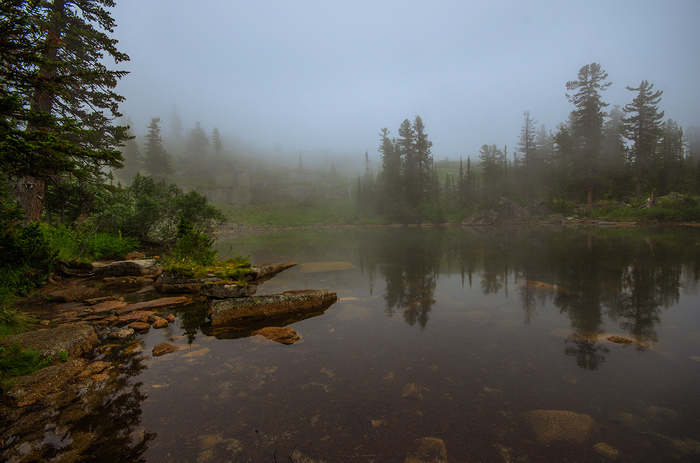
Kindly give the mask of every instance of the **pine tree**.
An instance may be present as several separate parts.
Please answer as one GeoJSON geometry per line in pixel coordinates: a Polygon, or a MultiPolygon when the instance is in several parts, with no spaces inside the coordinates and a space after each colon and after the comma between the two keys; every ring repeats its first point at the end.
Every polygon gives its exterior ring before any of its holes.
{"type": "Polygon", "coordinates": [[[222,152],[223,148],[222,142],[219,131],[217,127],[215,127],[212,132],[211,140],[213,149],[216,156],[220,156],[222,152]]]}
{"type": "Polygon", "coordinates": [[[187,153],[197,162],[201,162],[206,156],[209,144],[210,144],[209,138],[198,120],[193,128],[189,133],[189,137],[187,145],[187,153]]]}
{"type": "Polygon", "coordinates": [[[396,149],[402,160],[403,172],[402,180],[406,203],[412,206],[417,205],[421,198],[422,194],[420,190],[419,168],[418,159],[415,147],[416,135],[415,130],[409,119],[405,119],[400,126],[398,130],[398,138],[395,143],[396,149]]]}
{"type": "Polygon", "coordinates": [[[171,157],[162,144],[160,124],[161,121],[159,117],[153,117],[148,127],[148,132],[146,136],[144,159],[144,169],[153,179],[163,179],[173,173],[173,165],[171,157]]]}
{"type": "Polygon", "coordinates": [[[664,113],[657,110],[663,91],[653,92],[653,85],[644,79],[638,87],[625,87],[631,91],[638,92],[632,103],[625,106],[624,111],[627,115],[623,121],[626,138],[632,142],[631,157],[635,173],[636,193],[637,199],[642,196],[642,185],[648,183],[648,179],[659,140],[663,133],[662,124],[664,113]]]}
{"type": "Polygon", "coordinates": [[[577,80],[566,82],[566,88],[573,94],[566,94],[569,101],[573,103],[575,107],[570,116],[573,156],[578,167],[576,173],[578,177],[582,179],[587,193],[587,210],[592,209],[596,182],[595,174],[602,143],[602,127],[605,114],[603,108],[608,105],[601,100],[601,92],[607,89],[612,83],[606,81],[608,74],[595,62],[582,67],[579,71],[577,80]]]}
{"type": "Polygon", "coordinates": [[[382,169],[379,175],[378,181],[380,186],[381,199],[380,204],[380,209],[384,209],[387,205],[393,206],[402,200],[403,193],[402,174],[402,166],[401,157],[394,142],[389,137],[389,130],[386,128],[382,128],[379,134],[381,138],[381,143],[379,148],[382,158],[382,169]]]}
{"type": "Polygon", "coordinates": [[[425,131],[425,127],[420,116],[416,116],[413,125],[413,131],[415,135],[414,150],[416,162],[417,178],[417,188],[420,195],[418,202],[423,202],[432,196],[430,193],[435,188],[431,187],[432,182],[433,159],[431,152],[432,142],[428,140],[428,135],[425,131]]]}
{"type": "Polygon", "coordinates": [[[516,152],[520,159],[520,167],[523,179],[525,196],[528,200],[532,198],[535,192],[535,184],[539,184],[539,160],[535,142],[536,136],[535,126],[536,122],[531,116],[529,111],[523,112],[524,120],[516,152]]]}
{"type": "Polygon", "coordinates": [[[108,37],[116,24],[106,9],[115,5],[112,0],[54,0],[41,2],[11,1],[2,3],[2,46],[9,45],[9,54],[4,53],[0,80],[3,94],[12,93],[11,106],[3,108],[3,118],[14,132],[25,131],[23,135],[2,146],[3,164],[10,164],[7,173],[17,178],[18,200],[29,220],[36,221],[41,218],[46,181],[67,174],[90,181],[101,181],[104,167],[119,168],[122,160],[118,147],[128,138],[127,127],[111,124],[119,116],[118,105],[124,99],[113,91],[117,83],[127,72],[109,70],[104,64],[105,54],[116,63],[128,60],[128,56],[116,49],[116,40],[108,37]]]}

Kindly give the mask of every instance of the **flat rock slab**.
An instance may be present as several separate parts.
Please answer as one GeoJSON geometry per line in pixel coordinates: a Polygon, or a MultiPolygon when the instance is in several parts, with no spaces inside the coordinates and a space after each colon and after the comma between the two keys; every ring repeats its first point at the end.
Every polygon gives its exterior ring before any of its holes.
{"type": "Polygon", "coordinates": [[[581,444],[589,440],[598,428],[596,421],[589,415],[577,413],[569,411],[555,410],[533,410],[522,413],[521,417],[530,429],[535,439],[539,444],[546,445],[555,442],[569,442],[581,444]]]}
{"type": "Polygon", "coordinates": [[[300,339],[298,333],[290,327],[266,327],[251,333],[254,336],[259,335],[276,342],[287,345],[292,344],[300,339]]]}
{"type": "Polygon", "coordinates": [[[5,339],[2,344],[10,345],[16,343],[26,348],[37,350],[43,356],[52,356],[56,359],[61,351],[67,352],[70,357],[76,357],[92,350],[99,342],[96,332],[92,325],[79,323],[61,325],[55,328],[34,330],[15,335],[5,339]]]}
{"type": "Polygon", "coordinates": [[[207,310],[213,327],[229,325],[244,321],[267,319],[307,313],[323,312],[331,305],[337,301],[337,293],[324,290],[304,290],[300,291],[290,291],[279,294],[230,299],[207,299],[207,310]]]}
{"type": "Polygon", "coordinates": [[[52,301],[64,302],[83,301],[92,298],[98,294],[98,290],[97,288],[81,286],[74,286],[52,292],[48,296],[52,301]]]}
{"type": "Polygon", "coordinates": [[[126,306],[115,310],[117,315],[122,315],[134,311],[143,310],[147,309],[152,310],[179,305],[183,305],[192,302],[192,298],[185,296],[177,296],[171,297],[161,298],[149,301],[132,304],[126,306]]]}
{"type": "Polygon", "coordinates": [[[75,276],[156,276],[162,271],[156,259],[143,259],[139,260],[131,260],[112,262],[95,262],[87,264],[71,264],[64,262],[59,262],[59,267],[64,274],[75,276]]]}
{"type": "Polygon", "coordinates": [[[13,388],[4,395],[12,406],[19,407],[23,407],[31,404],[41,399],[47,395],[60,388],[75,378],[85,367],[85,360],[77,358],[48,367],[25,376],[17,378],[16,382],[13,388]]]}
{"type": "Polygon", "coordinates": [[[268,264],[255,265],[251,265],[251,270],[255,271],[255,276],[249,279],[252,280],[267,280],[271,278],[281,272],[297,265],[297,262],[286,262],[282,263],[268,264]]]}
{"type": "Polygon", "coordinates": [[[120,315],[112,323],[117,326],[122,326],[137,321],[146,322],[149,317],[153,315],[153,310],[139,310],[120,315]]]}
{"type": "Polygon", "coordinates": [[[109,301],[100,302],[94,305],[90,308],[86,310],[93,313],[110,312],[122,308],[128,305],[126,302],[122,301],[113,300],[109,301]]]}

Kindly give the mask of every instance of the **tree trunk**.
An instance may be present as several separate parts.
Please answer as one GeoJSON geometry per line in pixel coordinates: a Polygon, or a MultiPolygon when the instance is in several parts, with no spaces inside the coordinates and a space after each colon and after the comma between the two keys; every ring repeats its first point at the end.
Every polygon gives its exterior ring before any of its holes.
{"type": "Polygon", "coordinates": [[[25,216],[25,223],[34,222],[41,220],[43,209],[44,201],[45,183],[44,179],[29,176],[25,176],[18,180],[15,187],[17,196],[17,203],[21,206],[25,216]]]}

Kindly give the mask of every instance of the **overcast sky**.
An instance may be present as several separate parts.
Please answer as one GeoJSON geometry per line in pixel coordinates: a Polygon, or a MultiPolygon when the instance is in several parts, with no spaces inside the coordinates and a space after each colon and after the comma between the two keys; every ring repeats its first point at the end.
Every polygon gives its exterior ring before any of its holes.
{"type": "Polygon", "coordinates": [[[644,78],[664,92],[660,107],[683,127],[700,125],[700,0],[547,0],[539,1],[375,0],[371,1],[271,0],[117,0],[112,13],[118,24],[115,34],[120,50],[130,55],[131,61],[120,67],[132,72],[119,83],[118,92],[127,98],[120,109],[133,120],[137,133],[143,133],[151,117],[161,116],[165,130],[174,105],[188,129],[198,120],[208,133],[217,126],[222,134],[237,137],[266,150],[281,142],[287,155],[296,157],[300,151],[331,149],[338,152],[378,157],[379,129],[387,126],[394,137],[402,120],[420,115],[433,146],[434,159],[476,157],[481,144],[508,145],[511,154],[516,145],[525,110],[552,131],[573,109],[566,97],[566,81],[575,80],[581,66],[596,61],[607,71],[612,85],[603,96],[611,104],[627,105],[635,95],[624,86],[637,86],[644,78]]]}

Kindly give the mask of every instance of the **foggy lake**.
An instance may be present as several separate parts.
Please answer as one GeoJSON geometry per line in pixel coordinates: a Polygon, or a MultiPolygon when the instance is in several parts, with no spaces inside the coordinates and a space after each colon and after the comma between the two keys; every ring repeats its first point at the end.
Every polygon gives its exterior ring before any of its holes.
{"type": "Polygon", "coordinates": [[[450,462],[493,461],[602,461],[597,449],[602,443],[619,452],[623,461],[690,461],[697,457],[700,438],[700,297],[700,228],[600,229],[554,228],[481,229],[388,227],[280,231],[246,236],[220,237],[216,244],[222,258],[238,251],[256,263],[294,261],[300,264],[260,286],[258,295],[293,289],[328,289],[337,292],[339,300],[322,314],[291,323],[302,339],[289,347],[238,330],[212,332],[199,306],[179,313],[177,326],[148,332],[127,368],[126,378],[105,397],[98,423],[77,422],[74,428],[104,433],[105,444],[97,453],[99,461],[129,461],[370,462],[404,461],[415,450],[417,438],[434,437],[444,441],[450,462]],[[596,423],[580,442],[570,440],[543,442],[525,417],[532,410],[558,410],[589,416],[596,423]],[[152,347],[172,337],[182,350],[162,357],[150,357],[152,347]]]}

